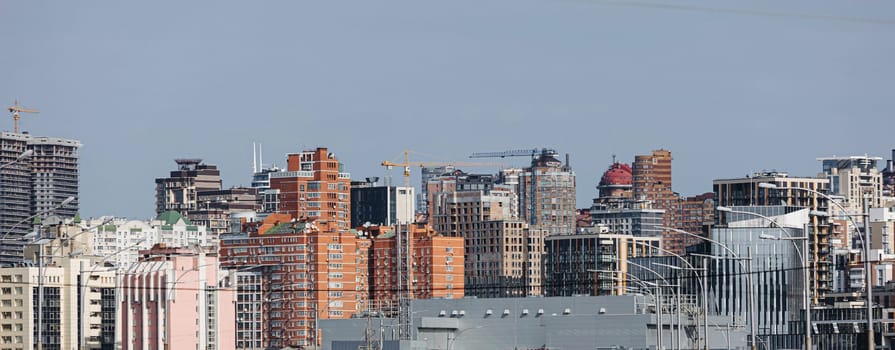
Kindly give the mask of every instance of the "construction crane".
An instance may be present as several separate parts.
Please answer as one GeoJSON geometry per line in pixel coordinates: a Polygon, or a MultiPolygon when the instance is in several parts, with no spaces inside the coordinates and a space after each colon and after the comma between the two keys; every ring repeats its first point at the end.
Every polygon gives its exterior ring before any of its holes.
{"type": "Polygon", "coordinates": [[[507,165],[503,163],[481,162],[410,162],[409,157],[410,151],[406,149],[403,153],[403,163],[397,163],[386,160],[380,164],[390,170],[394,167],[403,167],[404,169],[403,175],[405,179],[405,187],[410,187],[410,167],[429,167],[444,166],[467,167],[504,167],[507,165]]]}
{"type": "Polygon", "coordinates": [[[24,108],[19,106],[16,99],[13,106],[8,108],[9,112],[13,113],[14,125],[14,132],[17,133],[19,132],[18,120],[19,122],[20,117],[19,113],[39,113],[39,111],[34,109],[30,109],[24,108]]]}
{"type": "Polygon", "coordinates": [[[536,149],[529,149],[511,150],[500,152],[477,152],[470,155],[469,158],[499,158],[523,156],[529,156],[533,158],[544,155],[555,156],[559,154],[555,150],[544,148],[540,149],[534,148],[536,149]]]}

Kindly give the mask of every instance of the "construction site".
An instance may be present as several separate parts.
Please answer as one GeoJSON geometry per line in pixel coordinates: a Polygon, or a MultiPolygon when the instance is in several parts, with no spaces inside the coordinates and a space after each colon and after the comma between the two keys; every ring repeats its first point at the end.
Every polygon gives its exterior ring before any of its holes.
{"type": "Polygon", "coordinates": [[[0,213],[0,264],[9,265],[22,263],[22,243],[21,238],[34,230],[35,225],[51,216],[57,216],[63,218],[72,218],[78,214],[79,178],[79,158],[78,151],[81,146],[80,141],[55,137],[35,136],[29,132],[20,129],[19,121],[23,115],[39,113],[36,109],[24,108],[16,101],[8,108],[13,120],[13,130],[0,132],[0,213]]]}

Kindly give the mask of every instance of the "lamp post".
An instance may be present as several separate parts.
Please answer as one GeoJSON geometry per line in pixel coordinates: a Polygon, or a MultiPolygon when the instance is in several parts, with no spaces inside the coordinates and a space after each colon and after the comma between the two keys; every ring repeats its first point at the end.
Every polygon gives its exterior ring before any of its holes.
{"type": "Polygon", "coordinates": [[[455,333],[450,333],[450,337],[448,339],[448,343],[447,350],[452,350],[455,343],[458,337],[462,334],[468,331],[473,330],[480,329],[484,327],[482,326],[475,326],[477,327],[467,328],[459,331],[454,334],[455,333]]]}
{"type": "Polygon", "coordinates": [[[785,227],[781,225],[773,218],[757,213],[745,211],[734,210],[728,207],[718,206],[717,211],[749,215],[761,218],[770,222],[778,227],[786,233],[788,237],[777,237],[764,234],[759,235],[759,239],[776,239],[793,241],[793,245],[798,256],[802,268],[803,276],[803,286],[802,305],[805,312],[805,349],[810,350],[812,346],[811,331],[812,333],[811,320],[810,289],[808,250],[808,236],[807,225],[805,228],[805,237],[796,237],[785,227]],[[803,249],[800,250],[794,241],[797,240],[803,240],[803,249]]]}
{"type": "Polygon", "coordinates": [[[2,169],[8,166],[16,163],[20,161],[25,158],[32,156],[34,152],[34,151],[30,149],[25,151],[24,151],[20,154],[13,160],[2,164],[0,164],[0,169],[2,169]]]}
{"type": "MultiPolygon", "coordinates": [[[[747,252],[747,258],[742,258],[726,245],[717,241],[679,229],[659,226],[659,228],[665,229],[684,234],[712,243],[717,245],[723,248],[733,256],[734,260],[738,260],[742,269],[746,270],[748,287],[747,290],[747,298],[751,338],[750,347],[752,350],[756,350],[756,321],[754,296],[752,274],[751,258],[747,252]],[[751,260],[748,265],[744,262],[747,260],[751,260]]],[[[711,256],[707,256],[710,258],[715,258],[711,256]]]]}
{"type": "MultiPolygon", "coordinates": [[[[807,286],[808,282],[808,269],[804,264],[802,269],[805,288],[806,290],[803,296],[803,303],[805,303],[805,350],[811,350],[812,344],[811,335],[812,331],[811,318],[811,313],[810,304],[808,304],[807,286]]],[[[779,237],[766,234],[762,234],[758,237],[761,239],[797,241],[795,240],[802,241],[802,246],[804,250],[807,250],[808,237],[779,237]]]]}
{"type": "Polygon", "coordinates": [[[70,203],[75,200],[75,196],[68,197],[58,204],[48,209],[43,210],[36,213],[26,218],[19,221],[10,228],[0,237],[0,241],[6,240],[6,237],[21,224],[38,216],[49,212],[69,204],[70,203]]]}
{"type": "MultiPolygon", "coordinates": [[[[697,282],[702,287],[703,297],[703,317],[705,342],[704,343],[704,349],[708,350],[709,346],[708,345],[708,320],[707,313],[708,315],[707,296],[708,294],[706,277],[704,274],[701,279],[700,276],[696,271],[701,270],[694,267],[688,260],[677,254],[663,248],[653,246],[646,243],[635,240],[631,240],[632,243],[641,245],[649,248],[656,249],[665,254],[668,254],[675,257],[680,260],[689,267],[689,270],[693,271],[697,278],[697,282]]],[[[706,267],[703,264],[703,269],[706,267]]]]}
{"type": "Polygon", "coordinates": [[[856,222],[853,216],[867,216],[869,212],[869,203],[867,194],[863,198],[864,213],[861,215],[850,214],[843,206],[828,195],[816,190],[808,188],[789,186],[780,186],[770,183],[758,183],[759,188],[774,189],[787,189],[805,191],[823,197],[830,203],[836,206],[849,220],[852,224],[857,236],[861,238],[864,251],[863,263],[864,267],[864,277],[866,289],[867,336],[868,350],[875,350],[875,338],[873,325],[872,294],[872,282],[870,268],[870,239],[869,218],[864,218],[865,233],[866,237],[861,236],[856,222]]]}
{"type": "MultiPolygon", "coordinates": [[[[82,264],[80,274],[84,276],[86,272],[86,276],[80,279],[84,284],[78,287],[81,291],[80,296],[81,310],[86,310],[86,305],[87,293],[91,276],[94,272],[115,270],[115,275],[116,291],[117,289],[119,266],[115,266],[109,269],[103,270],[98,270],[101,264],[110,258],[138,245],[147,239],[145,238],[130,246],[123,248],[102,257],[102,259],[94,264],[90,271],[84,271],[82,264]]],[[[81,324],[82,329],[81,331],[85,336],[89,327],[86,322],[82,321],[81,324]]],[[[82,335],[82,349],[87,349],[87,337],[82,335]]],[[[81,232],[67,239],[72,239],[81,234],[90,230],[90,229],[81,232]]],[[[99,227],[105,224],[112,219],[108,219],[95,227],[99,227]]],[[[116,303],[118,299],[116,295],[116,303]]]]}
{"type": "MultiPolygon", "coordinates": [[[[677,350],[681,350],[681,336],[680,332],[681,326],[681,314],[680,291],[680,281],[676,284],[670,284],[664,276],[656,271],[643,265],[627,260],[627,263],[643,269],[647,271],[656,275],[660,279],[664,282],[666,287],[674,287],[677,289],[672,289],[672,291],[676,300],[676,313],[677,327],[678,331],[676,344],[677,350]]],[[[672,327],[671,332],[672,340],[672,344],[674,344],[674,327],[672,327]]]]}
{"type": "Polygon", "coordinates": [[[657,349],[662,349],[662,335],[663,331],[662,318],[662,293],[661,286],[657,283],[645,281],[625,271],[617,270],[588,269],[589,272],[606,273],[622,273],[629,277],[634,281],[638,281],[643,285],[651,285],[656,289],[656,293],[653,297],[656,305],[656,322],[657,344],[657,349]]]}
{"type": "MultiPolygon", "coordinates": [[[[41,316],[43,312],[42,305],[44,294],[44,272],[46,268],[46,263],[42,253],[43,249],[43,244],[40,242],[42,234],[38,233],[36,241],[39,245],[37,259],[38,257],[38,279],[37,322],[37,350],[43,350],[43,329],[42,324],[43,320],[41,316]]],[[[43,213],[47,212],[66,205],[71,202],[76,198],[72,196],[73,197],[68,197],[59,204],[47,210],[35,214],[31,216],[32,218],[43,213]]],[[[3,237],[4,239],[15,227],[15,226],[5,233],[3,237]]],[[[70,240],[72,238],[84,232],[83,231],[69,238],[70,240]]],[[[20,223],[28,219],[26,219],[16,224],[16,226],[20,223]]],[[[51,255],[55,254],[55,248],[51,255]]],[[[61,243],[58,248],[62,247],[61,243]]]]}
{"type": "MultiPolygon", "coordinates": [[[[681,324],[681,315],[680,292],[680,281],[676,284],[671,284],[663,275],[656,271],[650,268],[640,264],[631,261],[626,259],[627,264],[633,265],[637,267],[641,268],[655,275],[665,283],[665,287],[676,287],[672,291],[677,302],[676,305],[676,310],[678,330],[677,347],[678,350],[682,348],[680,342],[681,338],[680,334],[681,324]]],[[[672,338],[672,342],[674,345],[674,337],[673,326],[671,330],[672,338]]],[[[619,260],[614,257],[611,258],[617,261],[619,260]]]]}

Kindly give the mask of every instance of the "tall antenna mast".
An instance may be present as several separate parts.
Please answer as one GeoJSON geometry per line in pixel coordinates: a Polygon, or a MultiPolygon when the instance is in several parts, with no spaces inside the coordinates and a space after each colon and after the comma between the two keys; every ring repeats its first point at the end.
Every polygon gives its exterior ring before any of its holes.
{"type": "Polygon", "coordinates": [[[257,143],[253,142],[253,174],[258,172],[257,166],[256,155],[256,144],[257,143]]]}

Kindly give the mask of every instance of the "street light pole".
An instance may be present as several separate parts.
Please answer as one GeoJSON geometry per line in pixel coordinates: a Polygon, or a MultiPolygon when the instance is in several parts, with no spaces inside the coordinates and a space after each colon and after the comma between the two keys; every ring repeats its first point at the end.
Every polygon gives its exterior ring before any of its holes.
{"type": "MultiPolygon", "coordinates": [[[[824,198],[830,203],[836,206],[850,221],[857,236],[861,239],[864,246],[864,255],[863,259],[866,294],[867,333],[868,350],[875,350],[875,339],[873,326],[872,305],[872,285],[870,267],[870,251],[869,246],[870,242],[869,217],[869,202],[867,193],[863,197],[863,207],[864,209],[863,218],[865,229],[864,237],[861,236],[856,222],[853,217],[858,215],[849,213],[843,206],[828,195],[816,190],[810,188],[786,186],[785,187],[770,183],[758,183],[759,188],[776,189],[786,189],[799,190],[815,194],[824,198]]],[[[805,252],[806,257],[808,252],[805,252]]]]}
{"type": "Polygon", "coordinates": [[[702,271],[706,272],[702,275],[702,279],[696,271],[701,270],[696,268],[688,261],[680,255],[663,248],[650,245],[644,242],[633,240],[632,243],[644,246],[652,249],[656,249],[664,253],[677,258],[683,262],[696,275],[697,281],[701,286],[703,290],[703,319],[706,341],[704,345],[704,350],[708,350],[708,321],[707,290],[707,277],[706,275],[708,271],[704,264],[702,271]]]}
{"type": "Polygon", "coordinates": [[[605,273],[621,273],[631,278],[631,280],[640,284],[646,289],[648,290],[647,286],[651,286],[656,289],[656,294],[652,294],[653,299],[655,300],[656,312],[656,324],[657,336],[656,334],[657,344],[656,349],[658,350],[662,348],[662,320],[661,322],[662,312],[661,287],[659,284],[643,280],[626,271],[618,270],[589,269],[588,272],[605,273]]]}
{"type": "MultiPolygon", "coordinates": [[[[676,293],[674,289],[672,291],[677,300],[676,311],[677,317],[678,329],[680,329],[681,312],[680,307],[680,281],[678,276],[677,284],[673,285],[668,282],[663,275],[656,271],[643,265],[628,260],[627,262],[628,264],[636,266],[656,275],[660,279],[664,282],[666,287],[676,287],[676,293]]],[[[674,330],[673,325],[670,330],[670,333],[672,337],[672,343],[674,343],[674,330]]],[[[680,350],[680,338],[678,337],[677,345],[677,349],[680,350]]]]}
{"type": "MultiPolygon", "coordinates": [[[[873,285],[870,257],[871,231],[869,223],[869,215],[864,218],[864,230],[865,234],[864,241],[864,266],[866,279],[867,283],[866,288],[866,307],[868,327],[867,334],[868,350],[875,350],[875,332],[873,324],[873,301],[872,297],[873,285]]],[[[865,215],[869,214],[869,199],[866,193],[863,197],[863,207],[865,215]]]]}
{"type": "Polygon", "coordinates": [[[805,349],[810,350],[812,346],[811,331],[812,331],[810,311],[811,313],[809,278],[808,241],[808,227],[806,222],[804,229],[804,237],[797,237],[791,234],[787,228],[781,225],[773,218],[760,214],[752,212],[735,210],[722,206],[718,206],[716,210],[724,212],[734,213],[754,216],[766,220],[775,225],[786,233],[788,238],[777,237],[765,235],[760,235],[759,238],[764,239],[775,239],[795,241],[796,240],[803,240],[803,249],[800,250],[793,241],[793,245],[798,255],[803,272],[803,288],[802,305],[805,312],[805,349]]]}
{"type": "Polygon", "coordinates": [[[747,282],[747,307],[750,327],[751,339],[750,346],[752,350],[757,350],[756,343],[757,335],[756,328],[755,305],[754,298],[751,256],[750,251],[747,250],[747,258],[742,258],[726,245],[712,239],[691,233],[684,230],[668,227],[659,227],[659,228],[665,229],[684,234],[715,244],[723,248],[732,255],[734,259],[738,261],[742,269],[746,270],[747,282]],[[748,266],[744,261],[749,260],[748,266]]]}
{"type": "Polygon", "coordinates": [[[2,169],[8,166],[16,163],[20,161],[25,158],[32,156],[34,151],[30,149],[25,151],[24,151],[20,154],[13,160],[0,165],[0,169],[2,169]]]}

